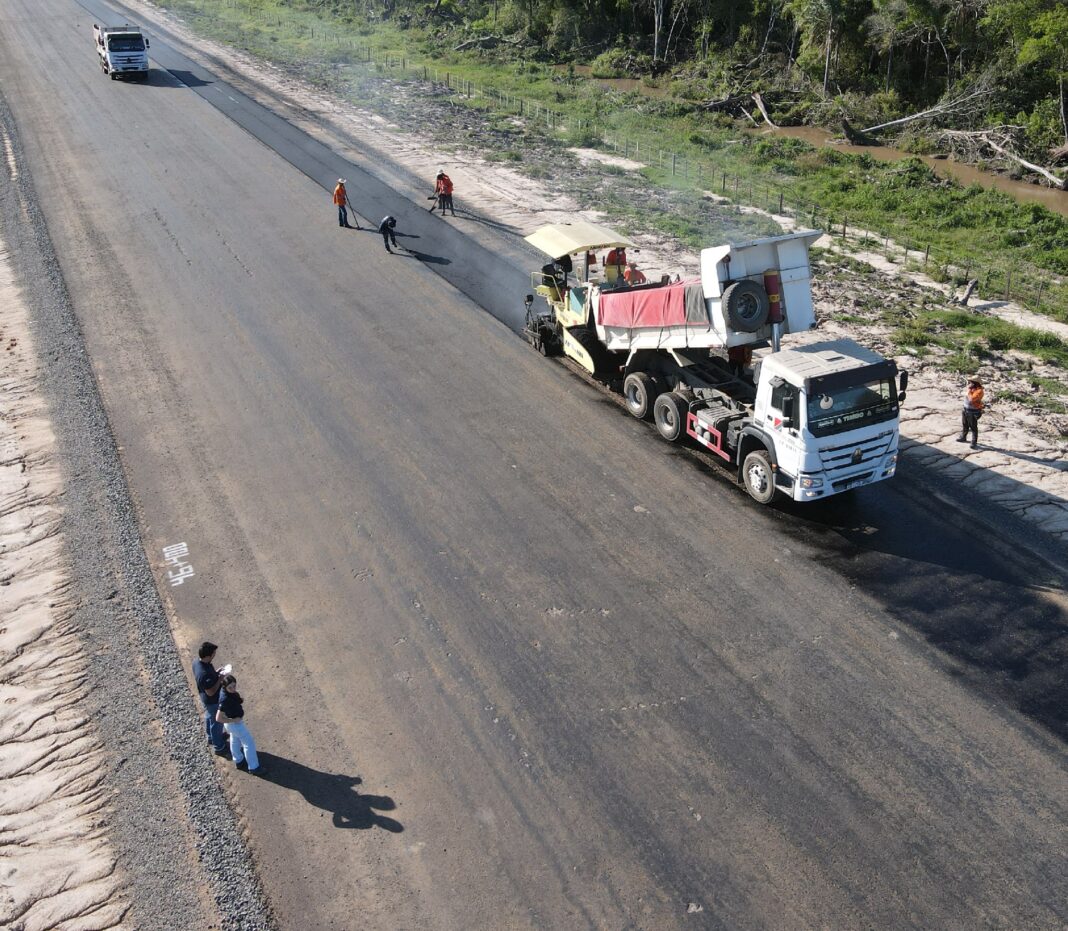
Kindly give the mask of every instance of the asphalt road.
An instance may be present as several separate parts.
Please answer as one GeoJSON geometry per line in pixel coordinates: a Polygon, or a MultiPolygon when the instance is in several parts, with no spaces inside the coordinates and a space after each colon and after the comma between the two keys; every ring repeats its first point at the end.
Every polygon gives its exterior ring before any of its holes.
{"type": "Polygon", "coordinates": [[[1068,782],[1065,769],[1063,581],[1019,539],[1021,531],[916,475],[816,508],[760,509],[694,457],[667,446],[584,381],[539,357],[469,297],[479,295],[504,318],[526,275],[414,204],[395,203],[368,175],[289,135],[154,36],[157,68],[148,86],[107,81],[95,64],[88,12],[70,0],[9,0],[0,11],[0,84],[14,112],[70,295],[77,310],[180,648],[211,636],[233,664],[271,777],[233,781],[235,801],[280,924],[287,928],[1063,928],[1068,921],[1068,782]],[[374,220],[387,203],[423,259],[386,255],[376,234],[340,230],[324,183],[346,175],[374,220]],[[187,541],[196,575],[179,587],[165,586],[162,546],[187,541]]]}

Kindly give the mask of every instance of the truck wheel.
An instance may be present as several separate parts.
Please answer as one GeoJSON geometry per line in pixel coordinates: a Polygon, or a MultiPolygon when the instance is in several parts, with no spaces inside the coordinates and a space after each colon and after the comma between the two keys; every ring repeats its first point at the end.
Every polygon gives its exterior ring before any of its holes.
{"type": "Polygon", "coordinates": [[[644,419],[652,414],[654,402],[658,394],[657,387],[652,377],[645,372],[636,372],[630,374],[624,379],[623,392],[627,409],[635,418],[644,419]]]}
{"type": "Polygon", "coordinates": [[[683,436],[689,405],[685,399],[676,392],[668,392],[657,397],[653,405],[654,421],[656,427],[661,436],[670,442],[676,442],[683,436]]]}
{"type": "Polygon", "coordinates": [[[767,323],[769,312],[769,301],[767,293],[761,284],[751,280],[743,279],[728,286],[723,292],[722,303],[726,318],[731,327],[737,331],[751,333],[757,331],[767,323]]]}
{"type": "Polygon", "coordinates": [[[770,458],[766,450],[758,449],[749,453],[745,458],[742,469],[742,478],[747,492],[754,500],[763,505],[769,504],[775,495],[774,473],[771,466],[770,458]]]}

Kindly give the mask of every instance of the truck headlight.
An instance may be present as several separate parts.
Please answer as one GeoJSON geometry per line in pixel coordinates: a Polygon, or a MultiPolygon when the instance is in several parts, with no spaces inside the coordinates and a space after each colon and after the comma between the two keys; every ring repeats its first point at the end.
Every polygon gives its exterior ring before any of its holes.
{"type": "Polygon", "coordinates": [[[799,480],[799,485],[803,488],[818,488],[823,486],[823,479],[819,477],[807,476],[802,475],[799,480]]]}
{"type": "Polygon", "coordinates": [[[887,458],[884,463],[884,467],[883,476],[886,477],[893,475],[895,471],[898,458],[898,454],[895,453],[887,458]]]}

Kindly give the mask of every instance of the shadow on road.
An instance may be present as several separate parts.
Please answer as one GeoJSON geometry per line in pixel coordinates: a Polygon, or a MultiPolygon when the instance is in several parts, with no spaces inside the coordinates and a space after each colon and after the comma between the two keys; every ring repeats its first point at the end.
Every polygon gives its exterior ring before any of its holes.
{"type": "Polygon", "coordinates": [[[1011,520],[970,497],[967,489],[957,489],[958,503],[932,496],[925,487],[935,479],[921,468],[912,477],[899,476],[891,482],[818,503],[784,506],[792,532],[820,548],[822,560],[883,604],[891,614],[922,636],[949,659],[948,671],[982,692],[998,694],[1063,740],[1068,740],[1068,678],[1062,672],[1068,665],[1068,616],[1064,577],[1030,553],[1026,535],[1037,545],[1034,528],[1012,529],[1011,520]]]}
{"type": "Polygon", "coordinates": [[[408,254],[422,262],[429,264],[447,265],[451,264],[451,260],[443,257],[430,255],[418,251],[406,245],[403,247],[408,254]]]}
{"type": "Polygon", "coordinates": [[[400,833],[405,829],[399,822],[377,812],[394,810],[397,806],[389,796],[362,795],[355,788],[362,783],[361,777],[323,772],[291,760],[261,751],[259,758],[268,771],[266,781],[301,793],[308,803],[332,814],[333,826],[340,828],[367,829],[379,827],[392,833],[400,833]]]}
{"type": "Polygon", "coordinates": [[[986,449],[999,453],[1018,460],[1025,461],[1044,466],[1057,471],[1068,471],[1068,461],[1048,459],[992,445],[980,443],[978,448],[986,449]]]}
{"type": "Polygon", "coordinates": [[[154,86],[165,87],[173,87],[173,84],[165,80],[157,80],[155,76],[165,74],[169,75],[186,87],[193,88],[207,86],[215,82],[202,80],[191,72],[182,70],[170,70],[152,69],[149,74],[148,83],[154,86]]]}

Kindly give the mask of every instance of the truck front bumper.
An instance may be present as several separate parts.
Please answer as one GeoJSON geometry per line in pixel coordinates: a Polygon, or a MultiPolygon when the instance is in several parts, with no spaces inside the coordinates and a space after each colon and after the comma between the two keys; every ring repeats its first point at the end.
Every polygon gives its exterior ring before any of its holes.
{"type": "Polygon", "coordinates": [[[865,467],[849,473],[830,475],[824,472],[804,473],[795,478],[780,476],[787,481],[780,485],[781,490],[797,501],[808,501],[832,496],[849,490],[878,482],[893,476],[896,471],[898,452],[894,450],[886,455],[877,463],[868,463],[865,467]]]}

